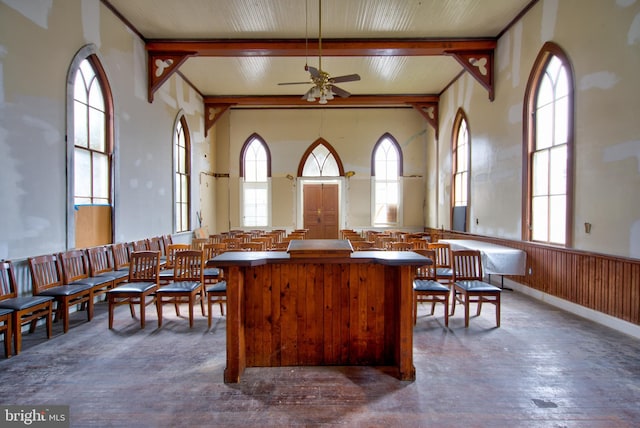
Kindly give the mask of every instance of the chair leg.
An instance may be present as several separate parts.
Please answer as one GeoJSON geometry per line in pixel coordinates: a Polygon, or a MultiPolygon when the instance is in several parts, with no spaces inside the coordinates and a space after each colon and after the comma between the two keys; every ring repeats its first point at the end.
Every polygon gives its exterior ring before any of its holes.
{"type": "Polygon", "coordinates": [[[202,316],[205,316],[205,311],[204,306],[205,296],[204,287],[202,287],[200,294],[200,304],[201,308],[202,316]]]}
{"type": "Polygon", "coordinates": [[[463,295],[465,309],[464,307],[465,315],[465,327],[466,329],[469,325],[469,309],[470,311],[469,295],[466,293],[462,293],[463,295]]]}
{"type": "Polygon", "coordinates": [[[159,329],[162,325],[162,320],[163,308],[162,309],[163,302],[163,298],[159,293],[157,294],[155,303],[156,303],[157,316],[158,320],[158,327],[159,329]]]}
{"type": "Polygon", "coordinates": [[[501,297],[500,293],[497,293],[496,298],[496,304],[495,302],[496,309],[496,321],[497,327],[500,327],[501,306],[501,297]]]}
{"type": "Polygon", "coordinates": [[[63,299],[61,305],[60,316],[62,317],[63,321],[63,332],[66,334],[69,328],[69,307],[67,299],[63,299]]]}
{"type": "MultiPolygon", "coordinates": [[[[22,332],[21,315],[18,311],[14,311],[11,317],[11,322],[13,325],[13,339],[14,351],[17,356],[21,352],[22,332]]],[[[5,340],[9,340],[11,336],[5,336],[5,340]]],[[[30,323],[33,324],[33,321],[30,323]]]]}
{"type": "Polygon", "coordinates": [[[212,306],[213,302],[210,300],[209,296],[207,296],[208,316],[208,326],[209,330],[211,328],[212,320],[212,306]]]}
{"type": "Polygon", "coordinates": [[[449,315],[449,295],[447,294],[444,298],[443,305],[444,303],[444,314],[445,326],[448,327],[449,315]]]}
{"type": "Polygon", "coordinates": [[[6,329],[4,335],[4,344],[5,358],[11,358],[12,354],[11,344],[13,340],[12,337],[12,333],[14,329],[13,322],[13,314],[6,317],[4,322],[5,322],[6,329]]]}
{"type": "Polygon", "coordinates": [[[195,297],[192,293],[189,297],[189,302],[188,300],[189,308],[189,323],[191,329],[193,327],[194,319],[194,309],[195,297]]]}
{"type": "Polygon", "coordinates": [[[146,319],[146,312],[145,308],[146,306],[146,297],[141,295],[140,300],[140,317],[141,329],[145,329],[146,319]]]}
{"type": "Polygon", "coordinates": [[[108,297],[108,328],[111,329],[113,328],[114,302],[113,303],[114,298],[110,295],[108,297]]]}

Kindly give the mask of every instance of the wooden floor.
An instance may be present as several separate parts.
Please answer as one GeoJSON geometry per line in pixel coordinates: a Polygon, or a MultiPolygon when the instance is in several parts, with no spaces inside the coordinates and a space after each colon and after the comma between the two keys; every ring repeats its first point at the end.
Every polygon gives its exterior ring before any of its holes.
{"type": "Polygon", "coordinates": [[[640,341],[562,311],[518,293],[503,292],[502,328],[495,329],[493,307],[488,305],[479,318],[472,317],[469,330],[463,327],[462,310],[450,319],[450,329],[443,329],[441,308],[436,311],[436,317],[427,316],[426,307],[421,308],[413,342],[417,381],[405,383],[373,367],[296,367],[247,369],[239,384],[229,385],[222,383],[225,361],[225,321],[216,312],[212,329],[208,331],[206,318],[200,316],[190,331],[187,318],[176,318],[172,308],[167,305],[162,329],[156,329],[155,308],[147,307],[147,329],[140,330],[138,321],[131,319],[126,306],[116,309],[114,330],[108,331],[105,303],[97,303],[95,320],[87,324],[84,313],[74,313],[70,331],[64,336],[60,323],[54,324],[54,337],[47,342],[42,326],[32,335],[26,335],[22,354],[7,360],[0,358],[0,404],[69,405],[71,427],[205,427],[209,426],[260,427],[315,426],[390,427],[640,427],[640,341]]]}

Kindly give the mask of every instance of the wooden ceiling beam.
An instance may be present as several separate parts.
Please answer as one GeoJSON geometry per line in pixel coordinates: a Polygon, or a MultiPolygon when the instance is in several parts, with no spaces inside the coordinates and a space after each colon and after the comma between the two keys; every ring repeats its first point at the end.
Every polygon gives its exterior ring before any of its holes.
{"type": "MultiPolygon", "coordinates": [[[[191,56],[219,57],[269,56],[290,57],[318,56],[318,41],[314,39],[308,41],[308,46],[304,39],[211,39],[209,40],[147,40],[146,45],[146,51],[158,55],[169,53],[174,54],[182,52],[191,56]]],[[[497,43],[496,39],[322,39],[322,55],[327,56],[427,56],[450,55],[455,52],[468,52],[493,50],[497,43]]]]}

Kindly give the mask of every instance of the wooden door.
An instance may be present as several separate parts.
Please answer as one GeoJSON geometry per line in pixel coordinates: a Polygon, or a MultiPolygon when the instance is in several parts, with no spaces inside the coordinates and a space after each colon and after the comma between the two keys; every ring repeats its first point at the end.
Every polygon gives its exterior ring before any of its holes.
{"type": "Polygon", "coordinates": [[[308,230],[306,237],[309,239],[338,239],[339,224],[338,197],[338,184],[304,184],[303,216],[304,228],[308,230]]]}

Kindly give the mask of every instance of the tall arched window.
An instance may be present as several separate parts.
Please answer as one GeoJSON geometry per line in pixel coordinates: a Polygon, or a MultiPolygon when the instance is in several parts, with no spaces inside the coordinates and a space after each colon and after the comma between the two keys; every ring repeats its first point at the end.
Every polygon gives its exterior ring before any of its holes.
{"type": "Polygon", "coordinates": [[[262,138],[254,133],[245,143],[241,151],[241,157],[240,174],[243,179],[242,186],[243,214],[243,226],[248,227],[264,227],[269,225],[269,184],[268,179],[270,176],[270,155],[268,147],[262,138]]]}
{"type": "Polygon", "coordinates": [[[469,177],[470,137],[468,123],[466,116],[462,110],[458,110],[454,124],[454,128],[452,150],[452,168],[453,178],[452,201],[452,230],[467,231],[467,214],[469,203],[469,177]]]}
{"type": "Polygon", "coordinates": [[[373,212],[372,217],[374,226],[386,226],[399,225],[400,183],[400,178],[402,175],[402,152],[400,147],[396,140],[390,134],[385,133],[378,141],[374,147],[372,157],[373,197],[373,212]]]}
{"type": "Polygon", "coordinates": [[[302,170],[299,172],[299,176],[308,177],[335,177],[343,175],[342,165],[337,155],[334,150],[326,141],[319,139],[311,146],[303,156],[302,170]]]}
{"type": "Polygon", "coordinates": [[[68,178],[67,185],[68,204],[67,209],[67,247],[98,245],[113,242],[112,208],[113,202],[113,173],[112,156],[114,148],[113,139],[113,103],[110,86],[94,45],[87,45],[76,54],[69,68],[67,79],[67,161],[68,178]],[[77,233],[75,228],[78,224],[82,225],[77,233]]]}
{"type": "Polygon", "coordinates": [[[523,229],[523,239],[547,243],[570,246],[572,241],[573,187],[573,77],[571,65],[563,51],[555,44],[548,42],[543,47],[536,61],[528,83],[525,101],[526,151],[526,188],[525,225],[523,229]]]}
{"type": "Polygon", "coordinates": [[[190,230],[190,177],[191,163],[190,138],[186,118],[181,115],[180,119],[176,121],[174,132],[174,171],[175,175],[174,194],[174,199],[175,211],[174,218],[175,232],[182,232],[190,230]]]}

